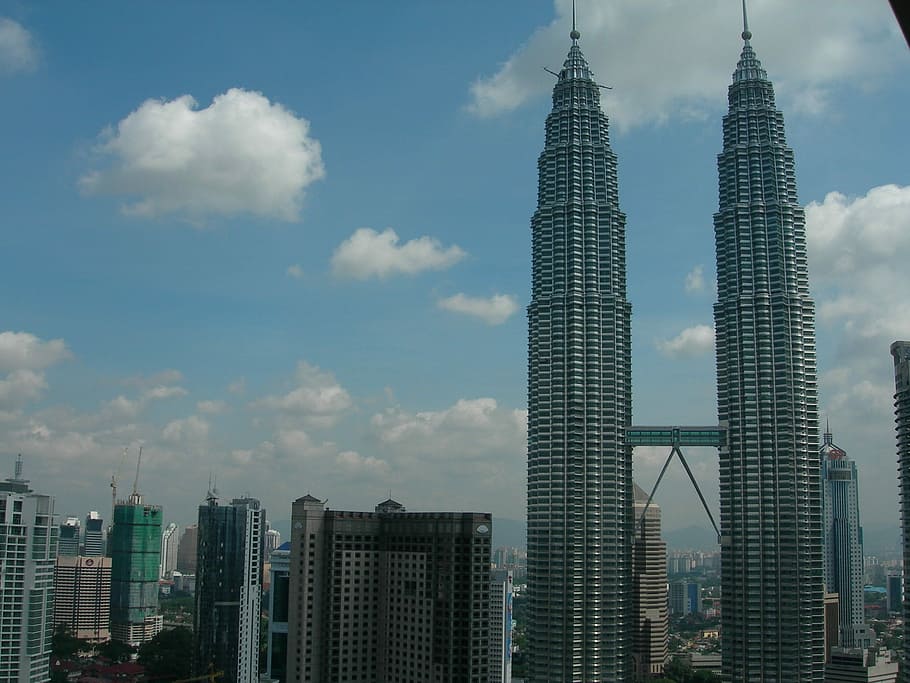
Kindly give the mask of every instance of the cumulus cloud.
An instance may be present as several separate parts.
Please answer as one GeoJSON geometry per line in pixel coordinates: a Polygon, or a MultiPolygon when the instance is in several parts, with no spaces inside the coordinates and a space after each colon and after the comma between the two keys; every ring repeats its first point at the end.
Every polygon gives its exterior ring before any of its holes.
{"type": "Polygon", "coordinates": [[[714,327],[707,325],[695,325],[681,331],[676,337],[666,340],[660,340],[656,342],[657,349],[666,356],[675,357],[690,357],[708,353],[713,350],[714,342],[714,327]]]}
{"type": "Polygon", "coordinates": [[[832,366],[821,372],[820,385],[823,408],[842,421],[850,420],[849,428],[859,434],[870,429],[869,439],[881,439],[882,434],[887,435],[881,449],[893,447],[891,423],[891,396],[894,390],[888,346],[896,339],[910,339],[910,306],[906,294],[910,289],[910,272],[906,265],[906,256],[910,251],[910,187],[886,185],[870,189],[864,196],[851,198],[837,192],[830,192],[823,201],[810,203],[806,208],[807,239],[812,290],[817,302],[819,336],[836,340],[832,366]]]}
{"type": "Polygon", "coordinates": [[[38,58],[38,52],[32,35],[19,23],[8,18],[0,17],[0,75],[31,71],[37,66],[38,58]]]}
{"type": "Polygon", "coordinates": [[[478,297],[471,297],[460,293],[437,301],[437,306],[442,309],[475,317],[480,319],[489,325],[497,325],[501,324],[514,314],[518,307],[515,297],[510,295],[496,294],[488,298],[478,297]]]}
{"type": "Polygon", "coordinates": [[[298,417],[311,426],[332,426],[341,415],[351,407],[352,403],[350,395],[337,381],[332,373],[323,370],[304,361],[299,361],[295,377],[297,386],[286,394],[267,396],[252,402],[252,408],[298,417]]]}
{"type": "Polygon", "coordinates": [[[203,400],[205,401],[200,401],[196,404],[198,412],[211,415],[223,413],[227,410],[227,405],[225,401],[221,400],[203,400]]]}
{"type": "MultiPolygon", "coordinates": [[[[720,3],[716,0],[693,0],[684,3],[667,0],[619,0],[608,3],[587,3],[580,10],[581,45],[599,82],[613,87],[604,100],[610,119],[620,128],[675,118],[698,117],[723,105],[725,92],[741,46],[739,36],[740,18],[737,3],[720,3]],[[712,38],[693,40],[693,35],[712,38]]],[[[797,4],[782,0],[767,0],[750,7],[750,24],[755,37],[751,40],[780,93],[808,114],[826,111],[830,90],[839,83],[874,82],[902,59],[906,48],[886,3],[870,6],[863,3],[830,3],[823,0],[804,0],[797,4]]],[[[495,116],[551,91],[553,80],[540,66],[558,67],[568,50],[572,0],[554,0],[556,17],[551,24],[537,29],[491,76],[480,77],[470,87],[469,110],[479,116],[495,116]]]]}
{"type": "Polygon", "coordinates": [[[229,216],[247,214],[290,221],[297,220],[306,188],[325,175],[319,142],[310,136],[309,122],[259,93],[235,88],[215,97],[209,106],[201,110],[189,94],[170,100],[149,100],[102,135],[97,151],[105,165],[82,176],[79,184],[85,193],[127,197],[124,212],[145,217],[176,213],[196,221],[210,215],[229,216]]]}
{"type": "Polygon", "coordinates": [[[304,272],[302,268],[299,264],[293,264],[286,269],[286,276],[296,279],[302,279],[304,272]]]}
{"type": "Polygon", "coordinates": [[[184,388],[177,386],[171,386],[159,385],[149,389],[143,394],[143,398],[150,400],[160,400],[184,396],[188,393],[184,388]]]}
{"type": "Polygon", "coordinates": [[[442,270],[450,267],[465,257],[466,253],[455,244],[444,248],[437,239],[424,235],[399,245],[399,236],[391,227],[380,233],[370,228],[360,228],[336,248],[331,260],[333,272],[336,276],[361,280],[377,277],[384,278],[394,275],[411,275],[427,270],[442,270]]]}
{"type": "Polygon", "coordinates": [[[177,444],[197,444],[207,438],[209,433],[209,423],[195,414],[187,417],[170,421],[162,431],[162,436],[165,441],[177,444]]]}
{"type": "Polygon", "coordinates": [[[25,404],[38,399],[47,387],[43,374],[30,370],[16,370],[0,381],[0,406],[5,408],[20,407],[25,404]]]}
{"type": "Polygon", "coordinates": [[[686,275],[684,285],[686,293],[698,293],[704,291],[705,287],[704,270],[703,265],[697,265],[686,275]]]}
{"type": "Polygon", "coordinates": [[[68,359],[72,355],[62,339],[44,341],[32,334],[25,332],[3,331],[0,335],[0,371],[9,371],[22,369],[37,370],[42,370],[62,360],[68,359]]]}

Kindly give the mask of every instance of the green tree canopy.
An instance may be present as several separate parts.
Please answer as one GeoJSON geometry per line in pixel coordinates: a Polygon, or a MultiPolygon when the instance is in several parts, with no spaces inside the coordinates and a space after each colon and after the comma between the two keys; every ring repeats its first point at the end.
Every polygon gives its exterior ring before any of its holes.
{"type": "Polygon", "coordinates": [[[193,653],[193,634],[188,628],[178,627],[162,631],[151,640],[141,645],[138,652],[138,662],[146,667],[147,675],[162,678],[183,678],[191,676],[191,665],[193,653]]]}

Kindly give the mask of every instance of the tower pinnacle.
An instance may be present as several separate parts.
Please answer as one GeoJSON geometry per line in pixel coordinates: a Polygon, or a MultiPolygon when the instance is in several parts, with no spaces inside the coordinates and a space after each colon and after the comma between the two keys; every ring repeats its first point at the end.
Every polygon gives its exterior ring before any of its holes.
{"type": "Polygon", "coordinates": [[[575,0],[573,0],[572,7],[572,30],[570,33],[570,37],[575,43],[580,37],[580,33],[577,29],[576,24],[576,9],[575,0]]]}
{"type": "Polygon", "coordinates": [[[747,11],[746,0],[742,0],[743,24],[743,31],[741,35],[744,41],[748,44],[752,36],[750,29],[749,31],[747,11]]]}

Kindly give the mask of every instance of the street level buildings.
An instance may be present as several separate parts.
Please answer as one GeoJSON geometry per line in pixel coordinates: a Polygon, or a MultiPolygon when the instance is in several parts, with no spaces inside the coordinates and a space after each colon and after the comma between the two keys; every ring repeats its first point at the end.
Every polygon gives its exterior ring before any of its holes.
{"type": "Polygon", "coordinates": [[[722,659],[724,680],[793,683],[823,680],[824,657],[822,505],[818,431],[814,305],[809,292],[804,213],[797,196],[794,155],[786,143],[783,116],[775,104],[774,89],[751,44],[747,21],[742,36],[745,42],[728,91],[729,110],[723,120],[723,149],[718,157],[719,207],[714,219],[717,261],[717,302],[714,307],[719,421],[728,438],[719,451],[720,470],[722,659]]]}
{"type": "Polygon", "coordinates": [[[600,105],[600,89],[579,47],[579,32],[572,28],[570,53],[556,76],[552,109],[547,118],[544,148],[538,159],[538,204],[532,218],[532,289],[528,315],[528,501],[529,679],[534,683],[630,681],[632,673],[632,500],[631,449],[625,444],[625,430],[631,423],[630,305],[626,296],[625,217],[619,206],[616,158],[610,146],[608,121],[600,105]]]}
{"type": "Polygon", "coordinates": [[[111,575],[111,634],[113,639],[135,646],[152,639],[161,629],[163,620],[158,611],[158,585],[162,515],[162,507],[143,503],[141,494],[132,493],[127,501],[122,501],[114,506],[113,526],[110,531],[111,575]]]}
{"type": "Polygon", "coordinates": [[[865,621],[864,604],[863,541],[859,515],[857,467],[844,450],[833,443],[833,433],[826,431],[820,453],[821,457],[824,515],[825,580],[827,592],[839,593],[839,645],[844,648],[869,648],[874,642],[875,636],[865,621]]]}
{"type": "Polygon", "coordinates": [[[371,512],[326,510],[325,503],[308,494],[292,503],[287,660],[287,681],[313,683],[341,681],[488,683],[490,674],[490,565],[492,518],[488,513],[407,512],[395,500],[384,501],[371,512]]]}
{"type": "Polygon", "coordinates": [[[895,388],[895,414],[901,521],[903,545],[903,649],[900,659],[902,663],[898,680],[902,683],[910,683],[910,586],[907,581],[910,576],[910,341],[895,341],[890,348],[894,364],[895,388]]]}
{"type": "Polygon", "coordinates": [[[633,484],[634,496],[635,529],[633,551],[633,601],[635,620],[633,640],[633,655],[635,680],[646,680],[659,676],[663,671],[669,655],[668,645],[669,633],[667,578],[667,547],[661,536],[661,512],[659,506],[652,501],[648,506],[648,494],[636,484],[633,484]]]}
{"type": "Polygon", "coordinates": [[[223,504],[215,492],[209,492],[205,503],[198,508],[198,541],[194,628],[196,645],[195,670],[198,676],[212,670],[224,672],[223,683],[249,683],[258,680],[260,616],[261,607],[262,561],[261,554],[264,513],[258,500],[251,498],[237,498],[223,504]]]}
{"type": "Polygon", "coordinates": [[[49,665],[52,646],[54,598],[54,568],[57,551],[58,528],[54,523],[54,500],[51,496],[34,493],[22,475],[21,455],[15,466],[15,476],[0,482],[0,587],[0,681],[11,683],[42,683],[50,680],[49,665]]]}
{"type": "Polygon", "coordinates": [[[65,624],[73,636],[95,643],[105,642],[111,638],[110,618],[111,558],[100,556],[79,556],[59,555],[56,562],[54,585],[55,590],[54,611],[54,625],[65,624]]]}

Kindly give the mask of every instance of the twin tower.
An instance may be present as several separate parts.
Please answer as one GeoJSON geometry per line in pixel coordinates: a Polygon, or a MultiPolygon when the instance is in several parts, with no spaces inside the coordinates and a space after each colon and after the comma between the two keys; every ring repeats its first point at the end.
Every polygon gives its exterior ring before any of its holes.
{"type": "MultiPolygon", "coordinates": [[[[632,544],[634,532],[632,479],[630,306],[626,291],[625,216],[619,208],[616,165],[597,85],[578,44],[580,34],[572,28],[572,44],[553,91],[553,109],[547,118],[545,147],[539,158],[538,206],[532,218],[532,298],[529,306],[528,461],[529,680],[535,683],[624,683],[633,680],[632,544]]],[[[714,307],[718,394],[722,577],[722,661],[724,681],[822,682],[824,666],[822,506],[820,494],[814,305],[809,296],[804,213],[797,200],[793,152],[785,142],[783,117],[775,105],[773,87],[752,48],[747,24],[742,52],[728,92],[729,110],[723,121],[723,149],[718,158],[719,206],[714,218],[718,300],[714,307]]]]}

